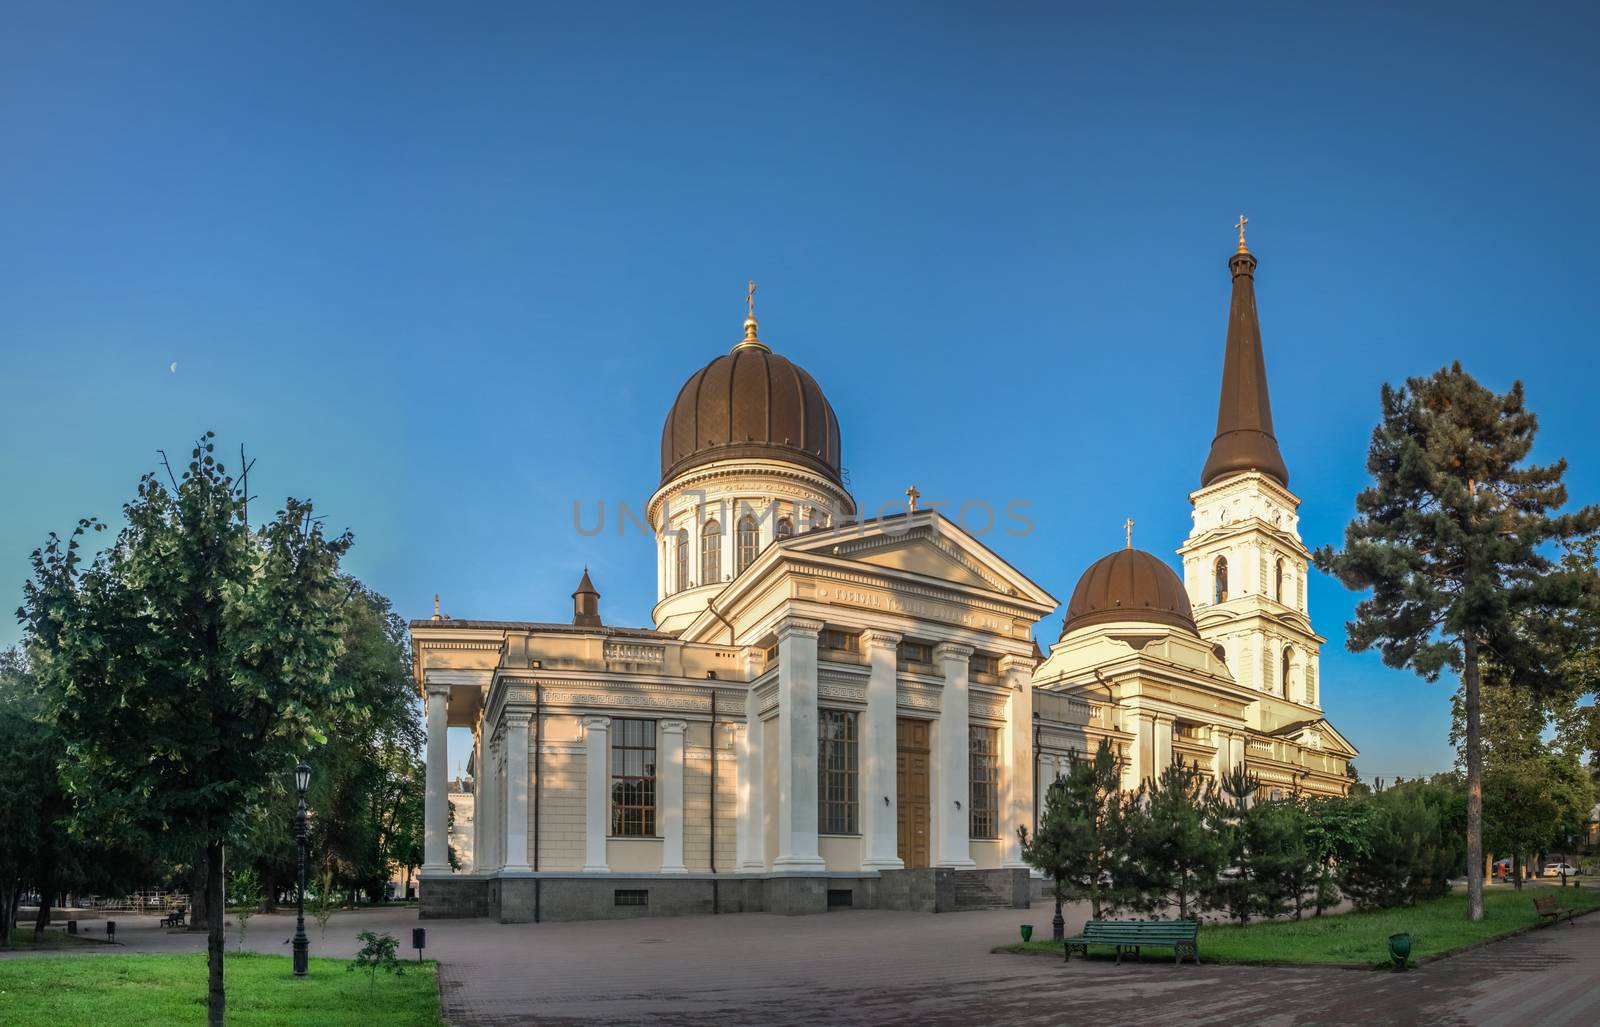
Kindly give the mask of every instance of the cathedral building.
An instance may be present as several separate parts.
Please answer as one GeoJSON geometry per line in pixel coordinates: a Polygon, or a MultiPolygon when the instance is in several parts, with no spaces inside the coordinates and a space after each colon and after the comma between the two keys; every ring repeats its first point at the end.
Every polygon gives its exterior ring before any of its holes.
{"type": "Polygon", "coordinates": [[[1344,794],[1354,750],[1321,715],[1316,669],[1320,644],[1306,611],[1307,551],[1296,530],[1298,504],[1273,433],[1248,250],[1236,252],[1218,431],[1192,502],[1195,526],[1180,550],[1184,574],[1130,545],[1092,564],[1073,588],[1059,641],[1042,654],[1033,628],[1059,605],[1051,593],[936,511],[916,508],[878,519],[861,518],[841,475],[841,425],[815,378],[761,341],[752,303],[739,344],[688,378],[662,426],[660,483],[646,508],[657,546],[657,602],[649,628],[607,625],[587,570],[574,593],[571,623],[434,618],[411,622],[418,686],[426,700],[428,778],[422,916],[487,916],[507,921],[746,911],[808,913],[849,906],[933,911],[1027,905],[1031,889],[1016,830],[1035,823],[1044,784],[1105,741],[1115,750],[1129,789],[1177,759],[1222,775],[1242,765],[1261,782],[1261,794],[1344,794]],[[473,730],[474,803],[468,867],[450,871],[446,731],[451,725],[473,730]]]}

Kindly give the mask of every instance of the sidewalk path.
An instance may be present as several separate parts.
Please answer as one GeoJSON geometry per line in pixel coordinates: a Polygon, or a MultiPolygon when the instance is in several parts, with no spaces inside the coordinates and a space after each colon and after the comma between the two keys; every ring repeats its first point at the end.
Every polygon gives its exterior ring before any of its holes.
{"type": "MultiPolygon", "coordinates": [[[[1111,1025],[1181,1022],[1194,1025],[1448,1024],[1481,1027],[1600,1024],[1600,914],[1541,929],[1403,974],[1332,969],[1089,963],[989,953],[990,946],[1013,939],[1024,921],[1047,934],[1050,909],[932,915],[864,910],[794,918],[755,914],[505,926],[482,920],[428,921],[428,957],[440,959],[445,1012],[455,1027],[507,1027],[524,1024],[734,1025],[895,1024],[951,1025],[1092,1023],[1111,1025]]],[[[414,909],[343,912],[331,921],[325,946],[312,923],[313,954],[349,958],[359,930],[388,930],[409,945],[414,909]]],[[[205,935],[160,930],[150,919],[117,923],[122,946],[95,946],[85,952],[204,951],[205,935]]],[[[279,915],[250,920],[247,948],[286,955],[294,918],[279,915]]],[[[1082,921],[1083,911],[1070,910],[1069,925],[1082,921]]]]}

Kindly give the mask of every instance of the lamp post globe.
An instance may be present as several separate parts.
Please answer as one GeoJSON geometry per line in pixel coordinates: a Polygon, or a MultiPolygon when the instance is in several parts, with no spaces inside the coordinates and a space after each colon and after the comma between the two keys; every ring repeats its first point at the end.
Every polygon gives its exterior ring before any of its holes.
{"type": "Polygon", "coordinates": [[[306,880],[307,812],[306,797],[311,775],[311,767],[303,761],[298,762],[294,770],[294,782],[298,797],[295,826],[298,851],[298,875],[296,928],[292,943],[293,974],[297,977],[307,976],[309,941],[305,930],[304,907],[306,880]]]}

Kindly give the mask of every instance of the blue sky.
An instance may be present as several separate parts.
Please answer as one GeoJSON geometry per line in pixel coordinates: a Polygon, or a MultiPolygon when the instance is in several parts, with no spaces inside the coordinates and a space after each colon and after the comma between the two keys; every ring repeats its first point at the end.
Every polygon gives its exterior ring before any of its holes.
{"type": "MultiPolygon", "coordinates": [[[[1497,389],[1520,377],[1543,424],[1536,458],[1568,457],[1574,499],[1600,499],[1593,391],[1600,207],[1595,202],[1598,13],[1591,5],[1437,5],[1433,12],[1245,4],[1082,8],[1062,4],[622,7],[510,4],[70,5],[11,2],[0,41],[0,349],[4,357],[0,591],[19,599],[29,549],[84,514],[115,518],[141,471],[208,428],[258,460],[251,484],[264,503],[299,494],[358,537],[348,565],[411,616],[427,616],[435,590],[454,616],[563,619],[582,565],[591,566],[609,622],[648,624],[656,571],[646,538],[575,531],[573,503],[641,506],[657,482],[660,422],[684,378],[738,340],[746,278],[758,280],[763,339],[813,372],[837,408],[854,495],[872,510],[915,483],[929,500],[1029,503],[1034,532],[984,540],[1064,601],[1082,568],[1122,542],[1122,520],[1136,518],[1136,544],[1170,558],[1188,529],[1188,502],[1214,430],[1235,216],[1248,213],[1276,423],[1311,546],[1337,540],[1353,509],[1380,385],[1457,360],[1497,389]]],[[[1445,769],[1449,690],[1342,649],[1354,597],[1320,574],[1310,582],[1328,715],[1361,749],[1365,777],[1445,769]]]]}

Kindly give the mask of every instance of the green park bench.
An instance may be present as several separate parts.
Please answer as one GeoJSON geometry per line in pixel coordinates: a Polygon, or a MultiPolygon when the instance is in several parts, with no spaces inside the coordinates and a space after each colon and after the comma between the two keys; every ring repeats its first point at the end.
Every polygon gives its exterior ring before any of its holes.
{"type": "Polygon", "coordinates": [[[1564,917],[1570,924],[1572,922],[1573,910],[1560,906],[1554,897],[1543,897],[1533,899],[1536,911],[1542,923],[1546,920],[1554,924],[1564,917]]]}
{"type": "Polygon", "coordinates": [[[1124,951],[1129,949],[1137,956],[1142,947],[1173,948],[1176,963],[1181,963],[1186,955],[1198,965],[1197,939],[1199,924],[1194,920],[1088,920],[1081,934],[1065,940],[1064,957],[1068,961],[1074,948],[1087,957],[1089,945],[1114,946],[1118,964],[1124,951]]]}

